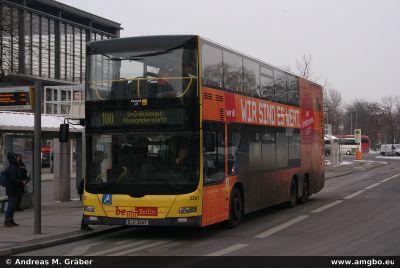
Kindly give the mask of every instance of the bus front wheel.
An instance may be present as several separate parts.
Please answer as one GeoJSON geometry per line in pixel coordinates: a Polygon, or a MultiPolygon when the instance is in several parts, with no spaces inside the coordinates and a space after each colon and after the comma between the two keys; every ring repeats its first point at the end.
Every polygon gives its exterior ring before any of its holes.
{"type": "Polygon", "coordinates": [[[347,152],[346,150],[346,155],[350,155],[351,153],[351,151],[349,149],[347,152]]]}
{"type": "Polygon", "coordinates": [[[233,228],[239,225],[242,219],[243,215],[243,202],[242,195],[238,187],[234,187],[234,188],[231,193],[230,202],[229,220],[228,220],[227,224],[229,228],[233,228]]]}

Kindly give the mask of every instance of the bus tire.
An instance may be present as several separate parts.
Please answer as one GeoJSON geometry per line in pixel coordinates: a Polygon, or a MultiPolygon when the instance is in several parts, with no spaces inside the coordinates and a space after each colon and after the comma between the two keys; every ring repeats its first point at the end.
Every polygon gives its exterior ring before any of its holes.
{"type": "Polygon", "coordinates": [[[351,155],[351,151],[349,150],[347,150],[346,153],[346,155],[351,155]]]}
{"type": "Polygon", "coordinates": [[[302,203],[303,204],[307,202],[310,195],[310,188],[308,176],[307,175],[304,177],[303,186],[302,196],[299,200],[301,204],[302,203]]]}
{"type": "Polygon", "coordinates": [[[243,215],[243,198],[241,192],[238,188],[239,187],[234,187],[231,193],[230,202],[229,218],[227,222],[227,227],[229,228],[233,228],[237,227],[240,223],[242,219],[243,215]]]}
{"type": "Polygon", "coordinates": [[[289,201],[287,201],[286,206],[288,208],[292,208],[296,206],[297,200],[297,184],[295,178],[292,178],[290,189],[290,192],[289,201]]]}

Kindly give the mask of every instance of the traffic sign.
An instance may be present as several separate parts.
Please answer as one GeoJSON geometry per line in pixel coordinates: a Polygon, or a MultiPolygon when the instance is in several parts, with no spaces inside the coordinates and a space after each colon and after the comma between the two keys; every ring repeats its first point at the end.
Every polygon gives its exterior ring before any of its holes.
{"type": "Polygon", "coordinates": [[[355,129],[354,132],[355,139],[356,143],[360,144],[361,142],[361,129],[355,129]]]}

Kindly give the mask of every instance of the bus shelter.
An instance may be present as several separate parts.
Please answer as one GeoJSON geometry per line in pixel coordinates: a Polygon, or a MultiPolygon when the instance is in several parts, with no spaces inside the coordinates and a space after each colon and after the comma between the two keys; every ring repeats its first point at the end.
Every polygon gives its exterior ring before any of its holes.
{"type": "MultiPolygon", "coordinates": [[[[84,128],[79,125],[70,125],[70,141],[66,144],[62,144],[58,141],[60,124],[65,123],[65,118],[61,116],[49,115],[41,115],[42,127],[42,147],[50,147],[51,161],[53,174],[52,176],[55,182],[54,195],[54,200],[61,201],[66,201],[70,200],[70,190],[71,168],[76,162],[76,189],[78,189],[80,182],[83,178],[83,136],[84,128]]],[[[26,208],[32,206],[32,195],[34,190],[33,179],[33,148],[34,114],[21,112],[0,112],[0,170],[3,170],[8,164],[7,153],[10,152],[21,154],[31,180],[26,189],[21,203],[21,207],[26,208]]],[[[0,198],[4,199],[5,193],[5,188],[0,186],[0,198]]],[[[44,160],[42,154],[42,165],[44,160]]],[[[42,170],[42,180],[43,178],[43,168],[42,170]]]]}

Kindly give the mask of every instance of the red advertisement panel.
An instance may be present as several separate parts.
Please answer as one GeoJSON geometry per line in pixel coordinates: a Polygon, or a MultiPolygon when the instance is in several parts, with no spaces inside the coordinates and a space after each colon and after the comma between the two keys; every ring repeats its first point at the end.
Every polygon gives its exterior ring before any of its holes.
{"type": "Polygon", "coordinates": [[[300,119],[300,108],[272,102],[257,99],[245,96],[238,95],[225,92],[225,99],[226,100],[225,107],[227,120],[236,122],[280,127],[301,128],[300,119]]]}

